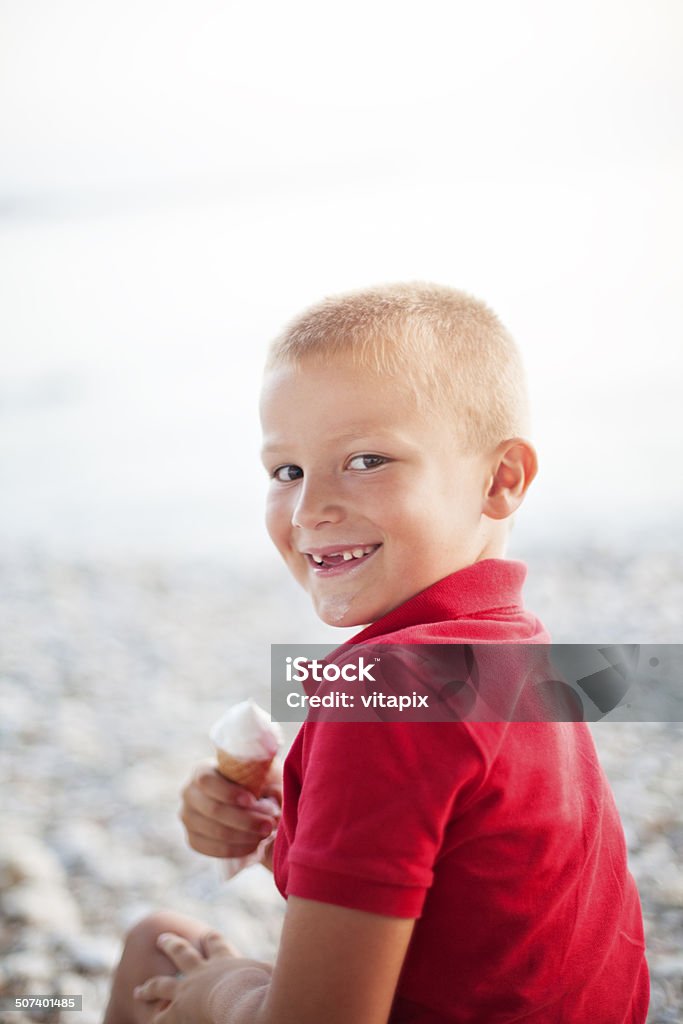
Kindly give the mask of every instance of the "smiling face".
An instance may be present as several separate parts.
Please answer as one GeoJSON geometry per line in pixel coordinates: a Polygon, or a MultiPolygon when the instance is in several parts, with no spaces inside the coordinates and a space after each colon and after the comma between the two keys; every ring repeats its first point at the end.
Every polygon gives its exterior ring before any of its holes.
{"type": "Polygon", "coordinates": [[[499,537],[482,511],[491,479],[490,456],[461,454],[454,437],[455,426],[441,418],[427,418],[415,409],[408,389],[338,358],[325,367],[313,362],[277,365],[266,373],[262,394],[263,460],[270,478],[266,517],[268,533],[296,579],[311,596],[317,615],[328,624],[346,627],[371,623],[440,579],[483,558],[501,555],[499,537]]]}

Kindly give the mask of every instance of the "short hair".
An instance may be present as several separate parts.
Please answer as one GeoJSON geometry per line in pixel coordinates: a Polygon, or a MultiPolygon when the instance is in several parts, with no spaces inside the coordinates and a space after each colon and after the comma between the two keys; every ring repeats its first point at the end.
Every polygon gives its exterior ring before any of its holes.
{"type": "Polygon", "coordinates": [[[280,364],[302,364],[308,361],[324,365],[340,355],[350,359],[353,366],[393,378],[411,390],[419,409],[452,416],[464,451],[475,452],[489,450],[508,438],[525,435],[529,428],[528,400],[524,370],[517,346],[494,312],[483,302],[463,291],[430,283],[417,282],[384,285],[328,297],[299,314],[271,344],[266,363],[266,371],[280,364]]]}

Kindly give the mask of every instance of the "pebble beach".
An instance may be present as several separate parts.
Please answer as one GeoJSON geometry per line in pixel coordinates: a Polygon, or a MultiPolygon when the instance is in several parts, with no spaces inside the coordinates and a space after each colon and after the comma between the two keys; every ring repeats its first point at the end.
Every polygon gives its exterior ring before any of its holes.
{"type": "MultiPolygon", "coordinates": [[[[216,561],[143,561],[70,559],[35,550],[0,557],[0,760],[3,784],[0,841],[0,995],[82,994],[83,1012],[47,1015],[17,1011],[0,1014],[2,1021],[56,1020],[90,1024],[100,1021],[125,930],[146,913],[166,906],[199,917],[222,930],[244,955],[265,959],[274,957],[285,907],[269,873],[258,864],[225,883],[218,864],[187,849],[177,814],[180,789],[197,761],[211,755],[207,728],[230,705],[249,696],[268,708],[271,642],[340,642],[352,633],[317,625],[304,594],[281,571],[237,569],[216,561]]],[[[600,722],[591,727],[622,816],[630,861],[643,901],[652,983],[650,1024],[683,1022],[683,724],[600,722]]],[[[616,549],[520,552],[530,569],[525,602],[546,622],[555,641],[567,643],[678,643],[683,619],[683,554],[673,549],[638,555],[616,549]]],[[[297,725],[284,725],[287,742],[292,741],[297,725]]]]}

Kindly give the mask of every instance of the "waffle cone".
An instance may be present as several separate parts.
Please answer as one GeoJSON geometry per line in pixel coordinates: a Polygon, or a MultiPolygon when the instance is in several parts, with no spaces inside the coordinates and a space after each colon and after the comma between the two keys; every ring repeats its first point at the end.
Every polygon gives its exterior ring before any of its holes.
{"type": "Polygon", "coordinates": [[[273,759],[263,760],[246,760],[235,757],[219,749],[217,753],[218,769],[222,775],[230,781],[245,787],[257,798],[261,796],[273,759]]]}

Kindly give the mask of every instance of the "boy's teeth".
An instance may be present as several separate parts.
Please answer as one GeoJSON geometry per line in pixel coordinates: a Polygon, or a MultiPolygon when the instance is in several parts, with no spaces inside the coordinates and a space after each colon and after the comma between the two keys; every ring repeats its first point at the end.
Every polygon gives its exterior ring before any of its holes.
{"type": "Polygon", "coordinates": [[[358,559],[370,553],[375,549],[376,545],[370,545],[366,547],[360,547],[342,552],[335,552],[331,553],[327,556],[322,556],[311,553],[311,557],[317,565],[324,565],[325,557],[332,558],[340,558],[345,562],[354,559],[358,559]]]}

